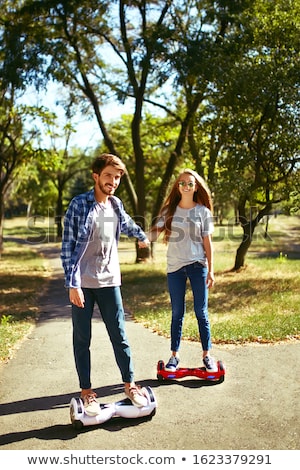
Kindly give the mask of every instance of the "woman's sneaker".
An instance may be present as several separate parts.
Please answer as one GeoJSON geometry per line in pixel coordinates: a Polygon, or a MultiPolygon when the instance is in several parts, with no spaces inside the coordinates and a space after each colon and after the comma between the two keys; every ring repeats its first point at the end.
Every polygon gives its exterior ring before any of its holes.
{"type": "Polygon", "coordinates": [[[207,371],[210,372],[216,372],[218,371],[218,367],[213,357],[209,356],[205,356],[203,359],[203,362],[207,371]]]}
{"type": "Polygon", "coordinates": [[[167,364],[165,366],[165,370],[170,371],[174,371],[178,368],[179,362],[179,358],[172,355],[169,360],[167,364]]]}
{"type": "Polygon", "coordinates": [[[147,406],[148,402],[147,398],[146,397],[142,392],[140,387],[138,386],[132,386],[130,387],[125,387],[125,393],[127,397],[131,400],[132,404],[139,408],[146,406],[147,406]]]}
{"type": "Polygon", "coordinates": [[[91,393],[81,396],[81,398],[83,402],[85,413],[89,416],[95,416],[99,414],[100,412],[100,408],[99,404],[96,399],[96,394],[94,393],[91,393]]]}

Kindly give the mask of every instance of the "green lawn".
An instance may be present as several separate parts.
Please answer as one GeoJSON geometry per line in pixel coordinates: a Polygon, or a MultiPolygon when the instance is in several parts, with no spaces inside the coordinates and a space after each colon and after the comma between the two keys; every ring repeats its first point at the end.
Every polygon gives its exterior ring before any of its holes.
{"type": "Polygon", "coordinates": [[[6,361],[12,354],[18,342],[25,336],[26,336],[34,324],[38,314],[37,298],[44,286],[49,273],[42,258],[26,245],[21,245],[10,242],[5,243],[5,249],[0,260],[0,296],[1,300],[0,305],[0,361],[6,361]]]}
{"type": "MultiPolygon", "coordinates": [[[[246,259],[246,267],[237,273],[230,271],[234,264],[235,254],[241,238],[241,229],[237,227],[217,227],[214,239],[216,285],[210,290],[209,301],[209,312],[214,343],[272,342],[300,338],[300,248],[299,244],[300,226],[300,218],[281,216],[270,220],[268,238],[264,238],[264,226],[258,228],[246,259]]],[[[156,262],[143,265],[122,264],[123,282],[123,293],[126,306],[133,313],[136,320],[162,335],[169,336],[171,313],[166,281],[166,272],[165,247],[160,244],[157,249],[156,262]]],[[[188,286],[186,298],[186,312],[184,324],[183,337],[198,342],[198,331],[193,309],[193,302],[191,290],[188,286]]]]}
{"type": "MultiPolygon", "coordinates": [[[[257,231],[247,256],[245,269],[236,274],[230,270],[234,264],[235,253],[241,238],[241,228],[233,226],[216,227],[214,238],[216,284],[209,295],[209,312],[214,343],[272,342],[277,341],[300,340],[300,249],[299,245],[300,233],[300,218],[280,216],[270,220],[268,238],[264,238],[264,228],[262,224],[257,231]]],[[[5,242],[4,251],[0,260],[0,361],[9,360],[19,340],[26,336],[34,324],[38,313],[37,298],[50,274],[43,259],[31,249],[33,245],[5,242]]],[[[122,240],[119,249],[123,282],[122,289],[125,307],[130,311],[136,320],[157,333],[168,337],[170,326],[170,304],[166,281],[166,248],[161,242],[157,242],[155,260],[145,263],[135,265],[135,248],[134,241],[122,240]]],[[[196,321],[193,311],[191,291],[187,288],[187,311],[184,323],[183,338],[194,341],[199,341],[196,321]]],[[[26,219],[13,219],[5,223],[5,236],[27,239],[29,234],[26,219]]],[[[48,225],[53,239],[53,224],[46,221],[37,221],[35,228],[49,242],[47,227],[48,225]]]]}

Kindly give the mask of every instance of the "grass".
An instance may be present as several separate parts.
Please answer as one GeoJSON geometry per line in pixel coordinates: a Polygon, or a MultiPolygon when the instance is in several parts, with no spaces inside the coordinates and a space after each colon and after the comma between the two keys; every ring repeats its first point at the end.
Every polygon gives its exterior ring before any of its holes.
{"type": "Polygon", "coordinates": [[[5,362],[11,357],[20,340],[27,336],[33,326],[38,315],[37,299],[45,283],[48,272],[45,267],[43,259],[36,253],[26,246],[9,242],[5,244],[5,250],[0,259],[0,295],[1,299],[0,306],[0,362],[5,362]]]}
{"type": "MultiPolygon", "coordinates": [[[[230,271],[234,263],[236,250],[239,245],[242,233],[240,228],[229,226],[217,227],[214,239],[216,284],[209,294],[209,314],[214,344],[230,343],[237,344],[249,342],[273,342],[300,339],[300,249],[299,245],[300,225],[300,217],[289,217],[282,216],[271,219],[267,238],[263,226],[258,227],[246,259],[247,266],[238,273],[230,271]]],[[[160,245],[155,262],[148,266],[140,266],[122,265],[123,289],[124,300],[136,320],[157,333],[169,337],[171,314],[166,278],[165,248],[160,245]]],[[[183,338],[192,341],[199,341],[198,330],[193,309],[193,301],[191,290],[188,285],[186,300],[186,311],[183,330],[183,338]]]]}
{"type": "MultiPolygon", "coordinates": [[[[283,264],[275,258],[262,260],[251,260],[247,268],[239,273],[234,273],[216,270],[216,283],[209,296],[209,313],[214,343],[241,343],[257,341],[262,342],[271,342],[299,338],[300,330],[300,316],[299,312],[300,294],[300,288],[299,261],[288,260],[283,264]]],[[[165,336],[169,336],[171,314],[165,274],[165,266],[159,263],[147,270],[144,266],[140,266],[133,271],[130,265],[123,266],[123,296],[128,305],[128,309],[133,312],[135,319],[154,331],[165,336]]],[[[183,331],[183,338],[194,341],[199,341],[198,331],[193,309],[193,301],[190,287],[188,288],[186,298],[186,312],[183,331]]],[[[222,255],[222,261],[227,260],[229,265],[232,255],[222,255]]]]}
{"type": "MultiPolygon", "coordinates": [[[[271,219],[267,238],[264,237],[264,231],[262,226],[257,230],[246,259],[248,265],[238,273],[234,273],[229,270],[234,264],[235,253],[241,238],[241,228],[229,225],[216,228],[214,239],[216,283],[209,296],[209,313],[214,344],[238,344],[250,342],[274,342],[300,339],[300,249],[299,245],[300,225],[300,217],[281,217],[271,219]]],[[[19,341],[26,336],[34,324],[38,314],[37,300],[50,273],[42,258],[33,250],[32,246],[6,241],[4,252],[0,260],[0,361],[7,361],[11,356],[19,341]]],[[[170,321],[170,304],[166,281],[166,247],[157,242],[155,260],[144,264],[135,264],[135,252],[134,241],[120,241],[120,257],[123,283],[122,288],[125,307],[132,313],[135,320],[158,334],[169,337],[170,321]]],[[[183,338],[192,341],[199,341],[197,326],[193,310],[193,300],[189,287],[186,296],[187,311],[184,319],[183,338]]],[[[5,229],[5,237],[16,237],[28,240],[28,229],[25,219],[14,219],[6,222],[5,229]]],[[[49,243],[45,221],[38,221],[36,227],[39,240],[42,232],[45,242],[49,243]]],[[[49,224],[52,233],[51,240],[55,239],[53,232],[53,224],[49,224]]]]}

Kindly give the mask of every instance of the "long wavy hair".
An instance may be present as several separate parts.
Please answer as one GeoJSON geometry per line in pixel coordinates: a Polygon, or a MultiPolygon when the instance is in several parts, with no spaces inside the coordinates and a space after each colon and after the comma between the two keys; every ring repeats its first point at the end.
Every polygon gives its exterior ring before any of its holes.
{"type": "Polygon", "coordinates": [[[184,169],[179,175],[175,181],[172,187],[170,192],[165,201],[158,217],[163,216],[165,221],[165,224],[162,230],[164,232],[163,241],[167,244],[171,233],[171,227],[172,221],[176,208],[181,200],[181,196],[178,184],[183,174],[187,174],[191,175],[195,178],[196,186],[196,190],[194,193],[193,198],[194,202],[206,206],[213,214],[213,205],[211,193],[209,188],[205,181],[198,173],[193,170],[189,169],[184,169]]]}

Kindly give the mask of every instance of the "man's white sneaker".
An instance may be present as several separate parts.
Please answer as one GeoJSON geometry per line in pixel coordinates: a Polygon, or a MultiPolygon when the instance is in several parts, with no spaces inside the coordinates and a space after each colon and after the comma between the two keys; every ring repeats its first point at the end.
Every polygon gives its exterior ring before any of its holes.
{"type": "Polygon", "coordinates": [[[95,416],[99,414],[100,412],[100,406],[96,399],[96,395],[91,393],[92,394],[86,394],[82,397],[81,398],[83,402],[85,413],[89,416],[95,416]]]}
{"type": "Polygon", "coordinates": [[[130,387],[125,387],[125,392],[126,396],[130,399],[133,405],[140,408],[146,406],[148,402],[146,397],[142,392],[140,387],[136,386],[132,386],[130,387]]]}

